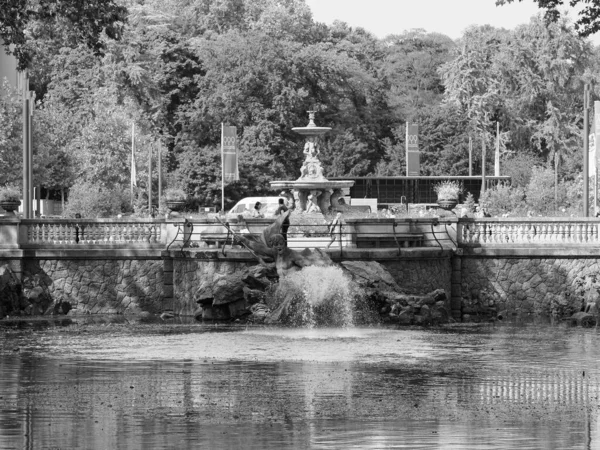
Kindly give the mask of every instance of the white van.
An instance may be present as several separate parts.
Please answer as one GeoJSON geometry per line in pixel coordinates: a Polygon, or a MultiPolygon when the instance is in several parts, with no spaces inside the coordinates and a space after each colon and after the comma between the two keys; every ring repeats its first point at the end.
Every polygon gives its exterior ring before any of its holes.
{"type": "Polygon", "coordinates": [[[250,218],[256,202],[260,202],[262,206],[261,209],[261,213],[266,217],[274,217],[276,211],[279,205],[279,199],[283,199],[287,207],[287,202],[285,198],[276,196],[277,197],[247,197],[240,200],[227,214],[228,217],[234,218],[238,215],[242,215],[250,218]]]}

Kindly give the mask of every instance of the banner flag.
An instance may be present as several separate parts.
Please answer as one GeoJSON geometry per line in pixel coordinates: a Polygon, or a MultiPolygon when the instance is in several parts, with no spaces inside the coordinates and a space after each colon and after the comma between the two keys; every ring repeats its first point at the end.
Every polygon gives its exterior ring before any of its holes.
{"type": "Polygon", "coordinates": [[[137,174],[136,170],[135,151],[135,124],[132,124],[132,136],[131,159],[131,187],[133,190],[133,187],[137,187],[137,174]]]}
{"type": "Polygon", "coordinates": [[[236,127],[222,124],[222,139],[221,143],[222,159],[222,177],[223,183],[228,183],[239,180],[238,158],[237,145],[237,138],[236,127]]]}
{"type": "Polygon", "coordinates": [[[406,123],[406,176],[420,176],[420,155],[419,151],[418,128],[418,124],[412,124],[406,123]]]}
{"type": "Polygon", "coordinates": [[[596,146],[596,143],[600,144],[600,101],[594,101],[594,112],[593,133],[590,137],[589,142],[589,176],[595,176],[598,165],[598,159],[600,155],[596,146]]]}
{"type": "Polygon", "coordinates": [[[588,177],[592,177],[596,175],[596,156],[597,152],[595,142],[595,133],[591,133],[588,138],[589,157],[588,170],[588,177]]]}

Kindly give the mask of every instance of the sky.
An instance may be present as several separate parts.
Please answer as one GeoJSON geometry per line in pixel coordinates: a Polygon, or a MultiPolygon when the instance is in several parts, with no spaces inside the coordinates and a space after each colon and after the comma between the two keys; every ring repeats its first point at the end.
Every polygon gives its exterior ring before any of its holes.
{"type": "MultiPolygon", "coordinates": [[[[533,0],[526,0],[496,7],[495,0],[305,0],[312,12],[314,20],[330,24],[337,19],[355,27],[361,27],[382,38],[390,34],[398,34],[414,28],[422,28],[429,32],[438,32],[446,35],[453,39],[459,38],[467,27],[474,24],[481,25],[488,24],[498,28],[512,29],[518,25],[529,22],[529,18],[540,11],[533,0]]],[[[591,38],[596,45],[600,44],[600,32],[591,38]]]]}

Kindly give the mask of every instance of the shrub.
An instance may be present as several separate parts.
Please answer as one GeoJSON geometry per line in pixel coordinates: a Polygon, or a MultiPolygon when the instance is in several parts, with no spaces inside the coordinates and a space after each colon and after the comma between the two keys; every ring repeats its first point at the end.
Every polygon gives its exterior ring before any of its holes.
{"type": "Polygon", "coordinates": [[[464,205],[469,213],[474,213],[476,210],[476,204],[474,196],[471,192],[468,192],[465,200],[464,205]]]}
{"type": "Polygon", "coordinates": [[[163,194],[165,201],[184,201],[187,199],[187,195],[183,189],[179,188],[166,188],[163,194]]]}
{"type": "Polygon", "coordinates": [[[78,182],[70,188],[67,205],[63,214],[66,217],[74,217],[78,214],[85,218],[98,218],[115,216],[125,211],[129,196],[118,187],[112,188],[108,188],[90,183],[86,182],[78,182]]]}
{"type": "MultiPolygon", "coordinates": [[[[536,214],[548,215],[551,216],[555,214],[555,206],[554,171],[550,168],[533,167],[531,177],[525,190],[527,206],[528,210],[536,214]]],[[[558,201],[556,206],[560,207],[565,204],[566,198],[566,194],[563,188],[559,185],[558,194],[558,201]]]]}
{"type": "Polygon", "coordinates": [[[0,202],[20,202],[21,198],[21,193],[17,188],[10,186],[7,186],[0,188],[0,202]]]}
{"type": "Polygon", "coordinates": [[[462,184],[457,181],[446,180],[438,183],[434,185],[434,190],[438,197],[438,199],[458,199],[463,192],[463,188],[462,184]]]}
{"type": "Polygon", "coordinates": [[[500,183],[495,186],[486,190],[480,197],[480,205],[493,216],[501,216],[507,214],[517,215],[524,212],[525,204],[525,194],[522,188],[512,186],[507,183],[500,183]]]}

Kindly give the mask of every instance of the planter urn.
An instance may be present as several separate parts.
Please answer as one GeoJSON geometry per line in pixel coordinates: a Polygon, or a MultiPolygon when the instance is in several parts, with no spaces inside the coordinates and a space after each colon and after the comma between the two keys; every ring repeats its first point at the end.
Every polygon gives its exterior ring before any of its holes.
{"type": "Polygon", "coordinates": [[[10,213],[15,214],[19,207],[21,203],[20,199],[19,201],[0,201],[0,207],[10,214],[10,213]]]}

